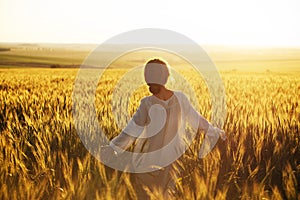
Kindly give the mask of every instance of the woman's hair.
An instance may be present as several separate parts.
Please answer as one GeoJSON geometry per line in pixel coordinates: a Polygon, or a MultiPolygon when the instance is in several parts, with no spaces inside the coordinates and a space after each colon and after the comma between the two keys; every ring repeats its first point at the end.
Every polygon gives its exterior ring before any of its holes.
{"type": "Polygon", "coordinates": [[[168,79],[170,73],[169,72],[168,66],[167,62],[160,58],[152,58],[146,62],[144,72],[145,80],[147,84],[154,83],[154,84],[165,85],[168,79]]]}
{"type": "Polygon", "coordinates": [[[167,66],[167,62],[161,58],[153,58],[149,59],[146,63],[146,65],[149,64],[154,63],[163,65],[167,66]]]}

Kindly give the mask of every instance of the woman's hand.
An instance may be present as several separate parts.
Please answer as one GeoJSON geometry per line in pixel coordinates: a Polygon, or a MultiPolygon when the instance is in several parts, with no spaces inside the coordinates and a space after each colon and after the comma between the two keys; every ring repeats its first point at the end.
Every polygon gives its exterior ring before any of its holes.
{"type": "Polygon", "coordinates": [[[214,125],[209,124],[209,129],[208,127],[207,134],[210,136],[216,136],[216,135],[220,136],[223,141],[225,141],[227,138],[224,130],[218,128],[213,126],[214,125]]]}
{"type": "Polygon", "coordinates": [[[112,147],[108,145],[104,145],[106,146],[101,146],[100,153],[100,157],[101,161],[105,162],[103,163],[107,163],[109,162],[113,159],[117,157],[117,153],[118,152],[114,151],[112,147]]]}
{"type": "Polygon", "coordinates": [[[217,128],[220,136],[223,141],[225,141],[227,138],[225,131],[218,128],[217,128]]]}

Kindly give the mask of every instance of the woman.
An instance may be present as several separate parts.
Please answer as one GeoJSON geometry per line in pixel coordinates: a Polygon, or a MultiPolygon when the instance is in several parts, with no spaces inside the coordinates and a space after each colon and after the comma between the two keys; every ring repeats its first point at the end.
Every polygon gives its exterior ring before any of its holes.
{"type": "Polygon", "coordinates": [[[143,98],[138,109],[121,134],[112,140],[109,146],[102,147],[101,154],[103,159],[113,159],[113,156],[121,156],[124,151],[131,147],[136,154],[133,158],[132,162],[136,164],[137,171],[145,173],[139,173],[131,174],[134,180],[137,194],[140,200],[149,198],[146,192],[147,189],[151,191],[155,189],[163,191],[164,197],[168,199],[172,197],[178,175],[174,169],[174,161],[183,154],[187,146],[185,129],[186,121],[192,127],[197,130],[201,130],[210,135],[220,135],[223,140],[227,139],[224,131],[212,126],[210,123],[193,108],[188,99],[182,92],[169,90],[165,86],[169,76],[169,71],[167,63],[161,59],[151,59],[145,64],[144,75],[145,79],[150,91],[153,95],[143,98]]]}

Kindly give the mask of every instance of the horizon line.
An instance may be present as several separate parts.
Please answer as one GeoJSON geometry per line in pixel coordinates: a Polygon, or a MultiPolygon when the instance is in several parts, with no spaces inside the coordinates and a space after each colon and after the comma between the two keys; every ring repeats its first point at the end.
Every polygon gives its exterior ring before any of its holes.
{"type": "MultiPolygon", "coordinates": [[[[208,43],[202,43],[201,46],[211,46],[230,47],[236,47],[259,48],[300,48],[300,44],[298,45],[288,45],[276,44],[272,45],[268,44],[236,44],[208,43]]],[[[79,42],[23,42],[19,41],[15,42],[7,41],[0,41],[0,44],[6,44],[25,45],[91,45],[95,46],[97,45],[101,45],[102,43],[79,42]]],[[[111,43],[107,44],[104,45],[129,45],[138,44],[136,43],[111,43]]],[[[166,45],[184,45],[188,46],[190,44],[175,43],[171,43],[166,45]]],[[[151,43],[145,43],[145,45],[151,45],[151,43]]],[[[154,42],[152,45],[155,44],[154,42]]]]}

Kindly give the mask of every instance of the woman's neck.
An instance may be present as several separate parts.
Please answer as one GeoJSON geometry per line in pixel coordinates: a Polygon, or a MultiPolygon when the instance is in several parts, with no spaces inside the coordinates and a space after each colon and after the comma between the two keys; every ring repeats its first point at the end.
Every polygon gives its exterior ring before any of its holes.
{"type": "Polygon", "coordinates": [[[174,92],[164,87],[162,87],[159,93],[155,94],[154,96],[155,96],[160,99],[166,101],[164,100],[168,100],[171,96],[172,98],[173,93],[174,92]]]}

